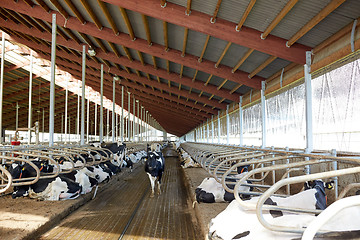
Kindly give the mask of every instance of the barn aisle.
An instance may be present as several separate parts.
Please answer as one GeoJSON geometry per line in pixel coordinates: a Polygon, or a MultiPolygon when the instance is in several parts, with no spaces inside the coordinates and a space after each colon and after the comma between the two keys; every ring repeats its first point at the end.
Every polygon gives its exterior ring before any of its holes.
{"type": "Polygon", "coordinates": [[[161,196],[157,195],[153,198],[149,198],[150,190],[150,184],[142,165],[137,167],[129,177],[107,189],[100,195],[62,221],[59,225],[42,235],[40,239],[140,239],[200,239],[195,230],[191,215],[187,203],[187,193],[183,181],[181,170],[178,159],[167,149],[165,160],[165,172],[163,177],[162,192],[161,196]]]}

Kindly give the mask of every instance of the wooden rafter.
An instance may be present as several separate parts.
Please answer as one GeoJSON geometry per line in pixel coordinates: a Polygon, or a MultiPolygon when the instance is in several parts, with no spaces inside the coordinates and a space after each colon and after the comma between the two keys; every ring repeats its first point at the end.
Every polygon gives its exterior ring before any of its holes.
{"type": "Polygon", "coordinates": [[[215,23],[218,12],[219,11],[222,0],[218,0],[213,14],[210,20],[211,23],[215,23]]]}
{"type": "Polygon", "coordinates": [[[204,44],[201,55],[200,56],[198,60],[200,62],[202,62],[202,60],[206,50],[210,37],[210,35],[207,35],[207,37],[204,44]]]}
{"type": "Polygon", "coordinates": [[[251,54],[254,50],[255,49],[249,49],[239,61],[234,67],[232,70],[232,73],[234,73],[244,62],[251,54]]]}
{"type": "Polygon", "coordinates": [[[250,0],[250,1],[241,19],[236,27],[236,31],[240,31],[240,30],[244,23],[250,13],[251,10],[256,2],[256,0],[250,0]]]}
{"type": "Polygon", "coordinates": [[[187,41],[188,37],[188,33],[189,29],[188,28],[184,28],[184,34],[183,45],[182,52],[181,56],[183,57],[185,56],[187,41]]]}
{"type": "Polygon", "coordinates": [[[164,39],[165,51],[168,51],[169,50],[168,41],[168,31],[167,22],[165,21],[163,21],[163,27],[164,39]]]}
{"type": "Polygon", "coordinates": [[[128,30],[131,40],[135,40],[136,38],[134,34],[134,32],[129,18],[125,9],[121,7],[119,7],[119,9],[124,20],[128,30]]]}
{"type": "Polygon", "coordinates": [[[86,10],[88,14],[89,14],[91,18],[94,22],[98,29],[101,30],[103,29],[103,25],[100,22],[98,18],[91,7],[90,6],[87,0],[80,0],[83,6],[86,10]]]}
{"type": "Polygon", "coordinates": [[[270,33],[279,23],[287,14],[295,5],[298,1],[299,0],[289,0],[285,6],[269,25],[261,35],[261,39],[266,39],[266,38],[270,33]]]}
{"type": "Polygon", "coordinates": [[[79,20],[81,24],[85,24],[86,22],[86,21],[82,15],[75,6],[72,2],[71,0],[64,0],[65,2],[75,15],[78,20],[79,20]]]}
{"type": "Polygon", "coordinates": [[[97,1],[103,12],[113,31],[115,35],[119,35],[119,31],[116,25],[107,8],[105,4],[105,3],[100,0],[97,0],[97,1]]]}
{"type": "Polygon", "coordinates": [[[66,20],[67,19],[71,16],[66,12],[66,11],[59,3],[57,0],[50,0],[50,1],[54,6],[66,20]]]}
{"type": "Polygon", "coordinates": [[[253,77],[267,66],[277,58],[276,56],[270,56],[266,61],[259,66],[253,71],[249,74],[249,78],[252,78],[253,77]]]}
{"type": "Polygon", "coordinates": [[[216,69],[218,67],[223,58],[230,47],[231,46],[231,42],[228,42],[221,55],[215,65],[216,69]]]}
{"type": "Polygon", "coordinates": [[[344,2],[347,0],[333,0],[324,8],[314,17],[306,24],[296,33],[286,42],[286,46],[288,47],[292,46],[295,42],[303,36],[309,31],[322,20],[338,7],[344,2]]]}
{"type": "Polygon", "coordinates": [[[152,43],[150,31],[148,20],[146,15],[142,14],[141,17],[142,15],[143,25],[144,23],[144,28],[146,33],[147,39],[148,44],[151,45],[152,45],[152,43]]]}

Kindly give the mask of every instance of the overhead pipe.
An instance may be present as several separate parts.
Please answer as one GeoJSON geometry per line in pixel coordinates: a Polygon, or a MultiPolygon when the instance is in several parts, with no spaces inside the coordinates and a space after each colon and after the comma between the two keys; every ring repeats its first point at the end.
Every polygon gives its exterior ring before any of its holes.
{"type": "Polygon", "coordinates": [[[49,147],[53,147],[54,145],[54,126],[55,106],[55,70],[56,50],[56,35],[57,31],[56,18],[56,14],[52,14],[52,32],[51,53],[51,71],[50,90],[50,94],[49,125],[49,147]]]}

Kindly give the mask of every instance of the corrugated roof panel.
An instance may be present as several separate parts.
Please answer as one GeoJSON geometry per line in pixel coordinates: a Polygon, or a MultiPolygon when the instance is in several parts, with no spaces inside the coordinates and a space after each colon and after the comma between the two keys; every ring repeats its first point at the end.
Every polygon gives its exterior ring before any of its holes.
{"type": "Polygon", "coordinates": [[[261,71],[256,75],[261,77],[268,78],[274,74],[275,73],[279,71],[283,68],[287,66],[290,62],[279,58],[278,58],[275,60],[261,71]]]}
{"type": "MultiPolygon", "coordinates": [[[[211,0],[201,1],[195,0],[197,1],[192,1],[191,8],[193,10],[208,14],[208,15],[212,15],[215,9],[217,2],[217,0],[211,0]]],[[[170,2],[183,6],[186,8],[187,4],[187,1],[181,0],[171,0],[167,2],[170,2]]],[[[185,8],[184,10],[184,15],[185,13],[185,8]]],[[[209,19],[210,21],[210,18],[209,19]]]]}
{"type": "MultiPolygon", "coordinates": [[[[240,1],[233,0],[229,1],[222,1],[217,17],[229,21],[233,22],[237,24],[240,20],[248,5],[250,1],[248,0],[242,0],[240,1]]],[[[257,4],[256,2],[255,5],[257,4]]],[[[235,24],[234,27],[235,29],[235,24]]]]}
{"type": "Polygon", "coordinates": [[[248,50],[248,48],[244,47],[241,46],[236,44],[232,44],[224,57],[221,62],[222,65],[224,65],[228,66],[232,68],[236,65],[241,58],[248,50]]]}
{"type": "Polygon", "coordinates": [[[147,39],[146,37],[146,33],[145,28],[143,23],[141,14],[138,13],[133,11],[126,10],[127,14],[131,24],[135,37],[143,39],[147,39]]]}
{"type": "Polygon", "coordinates": [[[196,76],[196,81],[199,81],[206,82],[206,81],[210,75],[210,74],[199,71],[198,70],[197,78],[196,76]]]}
{"type": "Polygon", "coordinates": [[[224,79],[217,76],[212,76],[212,77],[209,83],[210,84],[218,86],[219,85],[223,82],[224,79]]]}
{"type": "MultiPolygon", "coordinates": [[[[244,24],[244,26],[252,28],[257,30],[263,32],[278,14],[281,11],[288,1],[286,0],[258,0],[254,5],[244,24]]],[[[260,39],[260,34],[259,37],[260,39]]]]}
{"type": "Polygon", "coordinates": [[[190,77],[188,78],[193,78],[193,77],[195,73],[195,69],[184,66],[183,72],[183,76],[190,77]]]}
{"type": "Polygon", "coordinates": [[[297,42],[308,46],[315,47],[350,23],[352,23],[360,14],[360,1],[349,0],[349,2],[345,2],[341,5],[318,24],[301,38],[297,42]],[[357,5],[357,11],[347,11],[351,3],[353,7],[357,5]]]}
{"type": "Polygon", "coordinates": [[[239,84],[231,81],[227,81],[223,86],[222,89],[226,89],[230,91],[239,84]]]}
{"type": "Polygon", "coordinates": [[[163,26],[163,22],[160,20],[147,16],[150,32],[151,37],[152,41],[159,44],[164,46],[164,39],[163,26]]]}
{"type": "Polygon", "coordinates": [[[190,30],[189,29],[187,44],[186,49],[186,53],[196,56],[200,56],[204,45],[206,40],[207,36],[208,35],[204,34],[190,30]]]}
{"type": "Polygon", "coordinates": [[[183,42],[184,36],[184,30],[185,28],[180,26],[169,23],[168,24],[168,40],[169,48],[174,49],[181,51],[182,51],[183,42]]]}
{"type": "Polygon", "coordinates": [[[167,68],[166,61],[166,60],[162,58],[157,58],[156,56],[156,63],[159,68],[166,69],[167,68]]]}
{"type": "Polygon", "coordinates": [[[322,10],[331,0],[320,0],[316,1],[308,0],[302,0],[297,3],[292,9],[283,19],[273,30],[271,34],[285,39],[289,39],[302,28],[304,24],[308,22],[322,10]]]}
{"type": "Polygon", "coordinates": [[[170,62],[169,69],[170,67],[170,72],[180,74],[181,65],[173,62],[170,62]]]}
{"type": "Polygon", "coordinates": [[[205,59],[215,62],[217,62],[222,53],[226,46],[226,45],[228,42],[214,37],[210,37],[206,50],[204,56],[205,59]]]}
{"type": "Polygon", "coordinates": [[[142,55],[145,63],[153,66],[153,63],[151,55],[147,54],[142,52],[142,55]]]}
{"type": "MultiPolygon", "coordinates": [[[[119,8],[113,5],[111,5],[107,4],[109,12],[117,27],[121,34],[122,33],[129,33],[127,27],[119,9],[119,8]]],[[[101,15],[105,16],[104,14],[101,15]]],[[[110,25],[109,28],[111,28],[110,25]]],[[[130,12],[129,10],[128,12],[130,12]]],[[[107,20],[106,21],[107,23],[107,20]]]]}
{"type": "Polygon", "coordinates": [[[268,59],[269,55],[261,52],[255,51],[252,52],[252,53],[246,60],[239,68],[239,70],[249,73],[256,69],[259,66],[265,61],[268,59]]]}

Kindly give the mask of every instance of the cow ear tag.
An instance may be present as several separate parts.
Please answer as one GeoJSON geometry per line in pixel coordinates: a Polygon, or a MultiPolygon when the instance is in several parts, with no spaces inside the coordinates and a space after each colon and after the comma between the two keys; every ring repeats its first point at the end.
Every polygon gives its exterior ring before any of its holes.
{"type": "Polygon", "coordinates": [[[325,185],[326,189],[330,189],[328,190],[333,189],[334,185],[334,183],[332,180],[331,182],[327,182],[325,185]]]}

